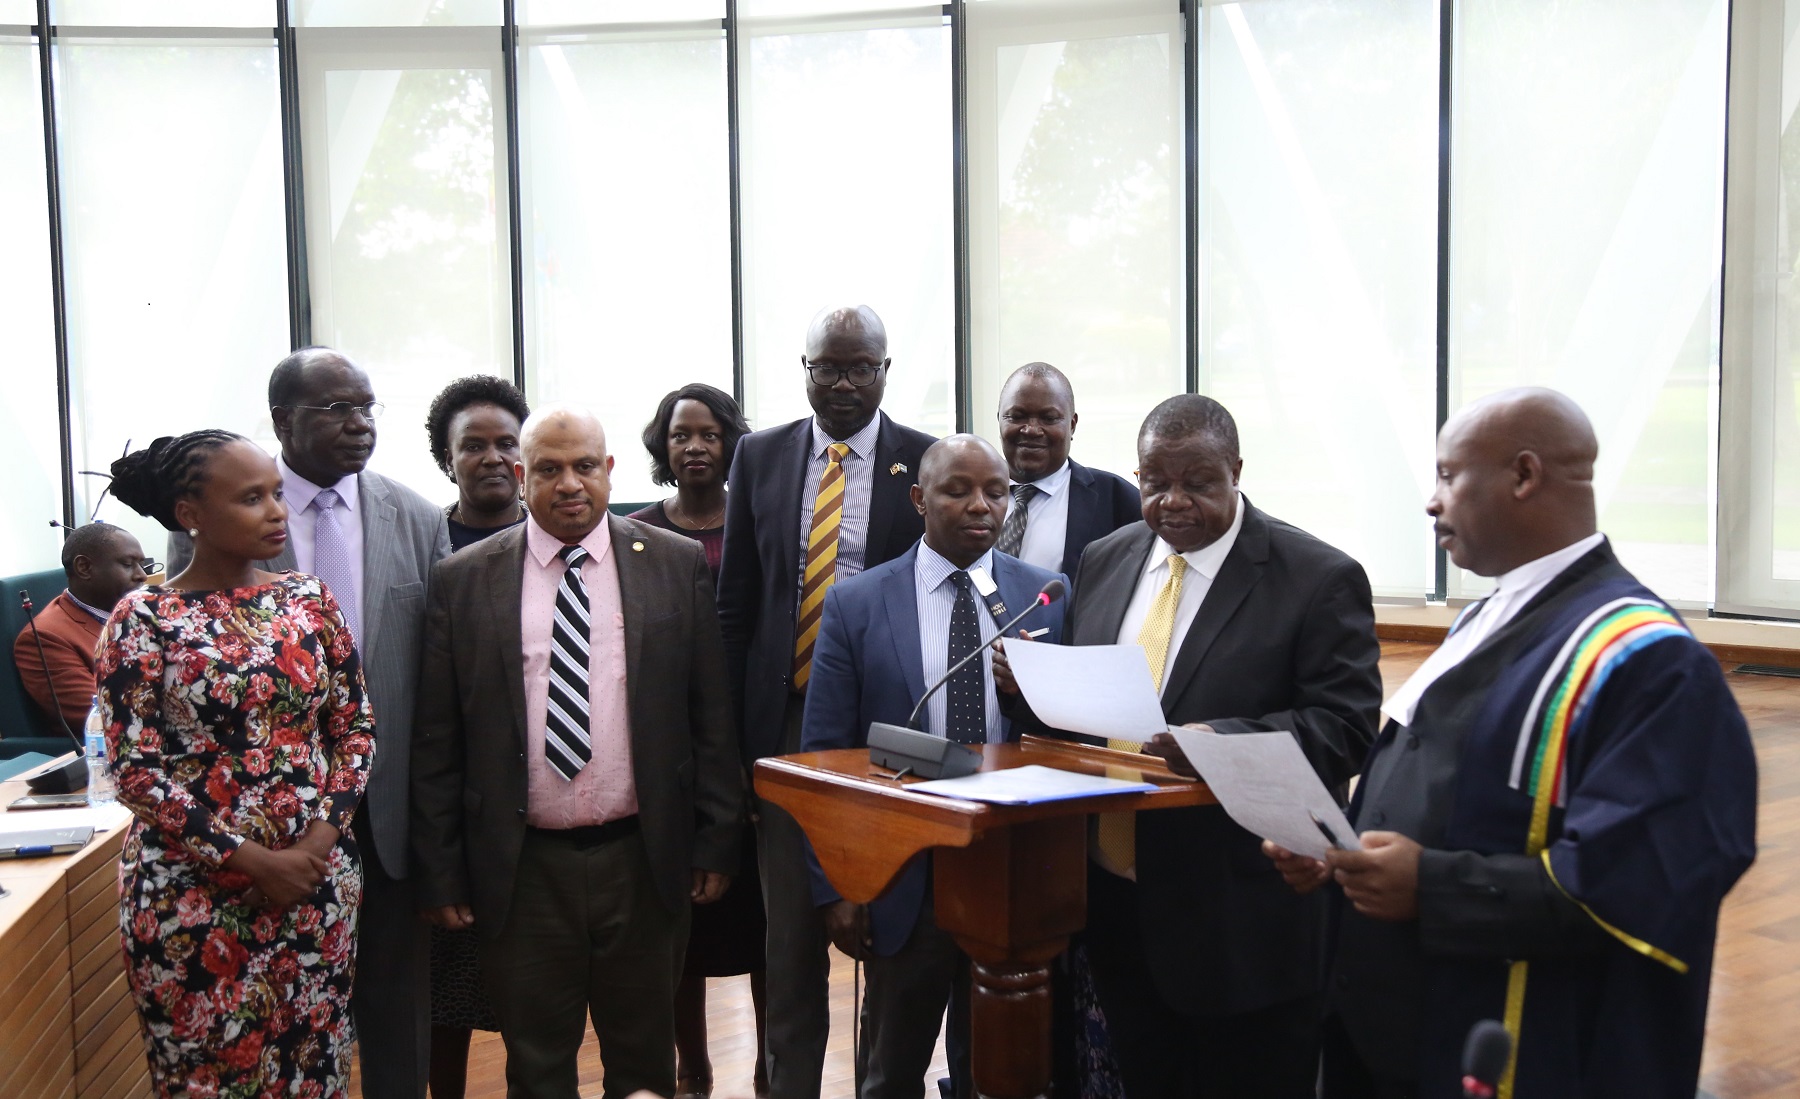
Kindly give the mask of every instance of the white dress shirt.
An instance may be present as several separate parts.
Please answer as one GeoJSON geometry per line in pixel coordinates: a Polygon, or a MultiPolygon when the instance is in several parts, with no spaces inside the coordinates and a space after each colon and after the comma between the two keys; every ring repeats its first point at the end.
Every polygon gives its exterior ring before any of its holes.
{"type": "Polygon", "coordinates": [[[804,571],[814,509],[821,479],[827,464],[826,450],[834,443],[845,442],[851,447],[842,464],[845,479],[839,522],[838,547],[834,570],[834,584],[864,571],[874,472],[874,460],[881,419],[879,412],[865,427],[847,439],[838,440],[828,436],[815,417],[811,424],[812,441],[802,490],[799,541],[800,575],[796,582],[796,592],[804,589],[804,571]]]}
{"type": "MultiPolygon", "coordinates": [[[[1055,573],[1061,573],[1066,540],[1069,508],[1069,489],[1072,473],[1070,463],[1066,460],[1056,471],[1030,483],[1040,491],[1027,506],[1027,525],[1017,556],[1028,563],[1055,573]]],[[[1022,482],[1012,481],[1015,486],[1022,482]]]]}
{"type": "MultiPolygon", "coordinates": [[[[949,578],[958,568],[920,540],[914,578],[924,683],[928,690],[949,668],[948,637],[958,588],[949,578]]],[[[984,672],[985,726],[987,743],[1002,743],[1001,718],[991,667],[992,648],[985,648],[980,659],[984,672]]],[[[946,736],[946,691],[940,689],[929,698],[925,708],[926,730],[939,737],[946,736]]],[[[985,643],[994,638],[999,628],[979,590],[972,588],[981,640],[985,643]]],[[[988,551],[969,570],[980,568],[992,579],[994,551],[988,551]]]]}
{"type": "MultiPolygon", "coordinates": [[[[324,489],[291,470],[279,454],[276,459],[282,479],[284,498],[289,510],[288,523],[289,543],[294,552],[296,571],[315,575],[315,530],[319,514],[310,507],[314,500],[324,489]]],[[[364,595],[364,541],[357,474],[349,474],[332,486],[342,501],[342,507],[337,510],[337,519],[351,557],[350,564],[355,591],[355,604],[359,609],[368,607],[364,595]]]]}
{"type": "Polygon", "coordinates": [[[1473,610],[1459,628],[1444,641],[1382,707],[1383,715],[1403,725],[1409,725],[1421,696],[1439,678],[1458,665],[1484,641],[1500,629],[1569,566],[1603,542],[1603,535],[1597,532],[1570,545],[1522,565],[1496,578],[1495,590],[1473,610]]]}
{"type": "MultiPolygon", "coordinates": [[[[1241,530],[1245,507],[1241,493],[1237,497],[1234,519],[1227,532],[1210,545],[1181,554],[1188,562],[1165,662],[1160,694],[1169,688],[1169,675],[1188,631],[1241,530]]],[[[1159,536],[1154,541],[1136,590],[1126,609],[1117,640],[1118,644],[1135,645],[1154,600],[1168,579],[1169,571],[1167,560],[1176,551],[1159,536]]]]}

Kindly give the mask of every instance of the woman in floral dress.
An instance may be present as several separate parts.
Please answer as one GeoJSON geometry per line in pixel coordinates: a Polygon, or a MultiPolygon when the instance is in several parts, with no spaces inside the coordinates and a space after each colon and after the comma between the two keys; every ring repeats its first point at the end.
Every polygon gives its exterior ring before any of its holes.
{"type": "Polygon", "coordinates": [[[349,1002],[362,875],[348,826],[361,796],[374,751],[373,723],[352,638],[330,592],[313,576],[262,573],[253,563],[277,556],[286,542],[286,513],[277,466],[259,447],[229,432],[205,431],[162,440],[113,464],[113,493],[127,505],[193,537],[194,561],[167,584],[138,591],[118,604],[106,628],[99,667],[99,696],[121,800],[134,814],[121,859],[121,931],[156,1093],[168,1099],[343,1096],[347,1090],[351,1045],[349,1002]]]}

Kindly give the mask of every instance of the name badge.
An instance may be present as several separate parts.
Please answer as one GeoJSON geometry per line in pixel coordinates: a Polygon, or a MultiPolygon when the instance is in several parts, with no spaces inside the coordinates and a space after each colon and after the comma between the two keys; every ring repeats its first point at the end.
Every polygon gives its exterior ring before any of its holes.
{"type": "Polygon", "coordinates": [[[968,570],[971,581],[977,592],[985,599],[991,596],[997,592],[997,586],[982,568],[975,567],[968,570]]]}

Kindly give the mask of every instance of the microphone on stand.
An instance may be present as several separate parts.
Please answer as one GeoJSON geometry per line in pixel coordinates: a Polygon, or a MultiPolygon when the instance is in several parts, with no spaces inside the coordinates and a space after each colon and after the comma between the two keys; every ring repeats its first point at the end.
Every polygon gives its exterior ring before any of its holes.
{"type": "Polygon", "coordinates": [[[1462,1092],[1465,1099],[1494,1099],[1501,1077],[1505,1074],[1512,1051],[1512,1037],[1502,1023],[1490,1019],[1478,1021],[1471,1029],[1465,1041],[1462,1062],[1463,1071],[1462,1092]]]}
{"type": "Polygon", "coordinates": [[[981,761],[980,748],[957,744],[921,731],[916,723],[928,699],[960,670],[991,646],[1004,639],[1013,628],[1036,608],[1049,605],[1066,594],[1066,586],[1061,579],[1053,579],[1044,586],[1029,606],[1000,628],[996,635],[955,663],[918,700],[904,727],[878,722],[870,724],[867,740],[871,762],[896,771],[931,778],[960,776],[973,773],[981,761]]]}

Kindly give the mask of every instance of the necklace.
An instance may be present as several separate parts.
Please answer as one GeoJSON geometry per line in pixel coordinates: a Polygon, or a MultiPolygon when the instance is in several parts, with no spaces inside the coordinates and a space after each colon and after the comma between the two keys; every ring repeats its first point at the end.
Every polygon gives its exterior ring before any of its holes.
{"type": "MultiPolygon", "coordinates": [[[[525,514],[525,509],[523,503],[519,503],[513,519],[498,525],[507,526],[522,520],[525,514]]],[[[462,517],[460,500],[451,510],[449,518],[467,526],[462,517]]],[[[474,529],[488,529],[478,527],[474,529]]]]}
{"type": "Polygon", "coordinates": [[[665,512],[681,511],[681,518],[670,513],[670,518],[685,529],[696,530],[703,530],[712,529],[722,518],[726,509],[722,503],[717,511],[710,516],[703,520],[695,521],[688,517],[677,496],[671,500],[670,505],[665,508],[665,512]]]}

